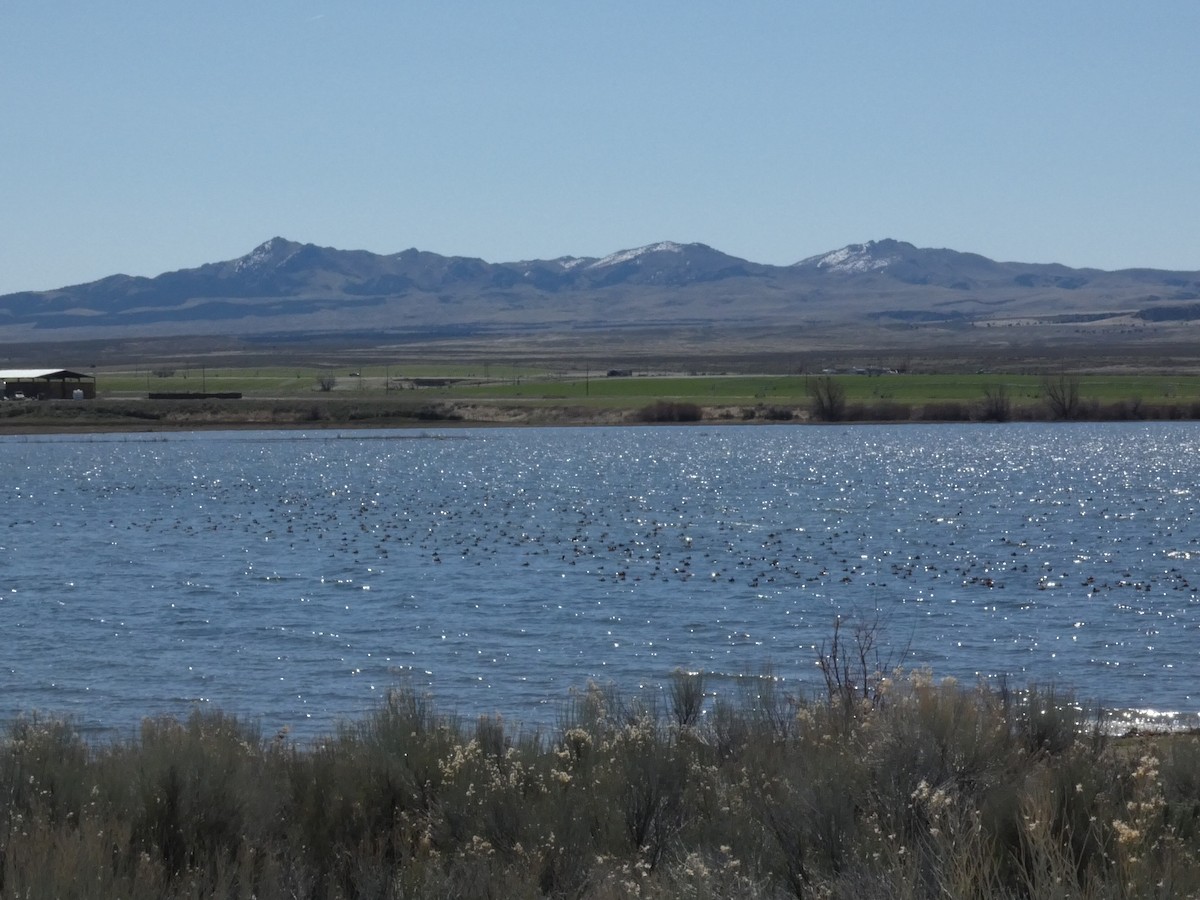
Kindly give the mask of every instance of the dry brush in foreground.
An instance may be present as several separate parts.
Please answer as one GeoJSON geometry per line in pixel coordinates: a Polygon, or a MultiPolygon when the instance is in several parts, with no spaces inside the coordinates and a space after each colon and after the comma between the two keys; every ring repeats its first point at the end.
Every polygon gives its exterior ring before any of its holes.
{"type": "Polygon", "coordinates": [[[1139,743],[1106,739],[1066,697],[1049,690],[1010,693],[934,680],[926,673],[869,674],[869,682],[849,681],[854,669],[825,658],[829,694],[816,700],[784,696],[768,677],[740,698],[713,698],[700,676],[678,673],[660,705],[594,686],[569,697],[554,733],[514,735],[495,717],[466,726],[438,715],[416,692],[397,689],[376,711],[312,745],[262,738],[254,726],[214,712],[197,712],[185,721],[149,719],[130,740],[89,745],[64,721],[26,718],[12,724],[0,752],[0,894],[6,897],[460,897],[923,898],[1180,897],[1200,894],[1200,739],[1182,734],[1139,743]]]}

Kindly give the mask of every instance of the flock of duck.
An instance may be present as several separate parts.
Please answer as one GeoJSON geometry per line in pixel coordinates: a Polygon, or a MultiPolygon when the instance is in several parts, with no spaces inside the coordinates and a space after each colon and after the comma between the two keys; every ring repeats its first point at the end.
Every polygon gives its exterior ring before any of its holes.
{"type": "MultiPolygon", "coordinates": [[[[265,621],[277,618],[292,630],[337,636],[347,659],[356,640],[387,647],[419,667],[442,651],[421,643],[484,631],[524,636],[570,624],[570,639],[558,636],[562,660],[539,659],[539,665],[586,666],[581,647],[658,656],[648,677],[663,677],[682,660],[658,648],[687,646],[686,664],[705,668],[704,642],[715,666],[728,646],[763,646],[762,664],[823,641],[837,615],[880,615],[922,659],[978,666],[967,650],[998,646],[1031,651],[1059,640],[1087,644],[1086,658],[1103,664],[1104,654],[1149,648],[1173,628],[1195,629],[1200,554],[1187,495],[1128,502],[1071,487],[1015,492],[1009,484],[951,483],[917,459],[904,473],[871,474],[869,453],[860,473],[833,478],[778,454],[752,460],[671,458],[688,450],[678,442],[631,465],[618,455],[575,448],[567,459],[518,436],[504,458],[477,442],[381,444],[345,442],[222,445],[158,446],[119,467],[99,468],[43,489],[10,487],[11,526],[81,528],[79,536],[54,538],[100,562],[119,563],[124,580],[160,595],[199,585],[208,604],[235,593],[265,621]],[[370,592],[368,619],[330,618],[350,609],[346,589],[370,592]],[[139,471],[148,454],[161,463],[139,471]]],[[[454,643],[461,666],[472,665],[467,641],[454,643]]],[[[503,651],[519,657],[521,644],[503,651]]]]}

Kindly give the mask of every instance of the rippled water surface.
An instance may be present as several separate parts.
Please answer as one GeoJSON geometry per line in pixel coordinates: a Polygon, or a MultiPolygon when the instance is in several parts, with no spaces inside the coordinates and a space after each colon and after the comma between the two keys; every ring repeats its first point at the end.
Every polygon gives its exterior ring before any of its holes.
{"type": "Polygon", "coordinates": [[[439,432],[292,432],[0,439],[5,520],[0,527],[0,596],[7,638],[0,668],[0,716],[34,709],[73,714],[86,726],[125,729],[147,714],[180,713],[207,703],[312,735],[370,707],[382,692],[404,680],[429,689],[443,710],[494,712],[527,724],[552,723],[569,689],[595,678],[631,690],[659,684],[677,668],[713,673],[710,686],[721,691],[768,670],[799,692],[816,686],[815,653],[838,614],[879,621],[891,658],[948,675],[1059,683],[1104,706],[1195,714],[1200,707],[1200,584],[1196,486],[1200,483],[1200,430],[1191,424],[847,427],[763,427],[470,430],[439,432]]]}

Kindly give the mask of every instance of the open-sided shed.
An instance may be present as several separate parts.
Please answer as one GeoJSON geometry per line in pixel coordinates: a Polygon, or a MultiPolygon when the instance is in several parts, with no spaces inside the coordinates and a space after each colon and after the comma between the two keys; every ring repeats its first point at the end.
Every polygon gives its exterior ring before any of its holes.
{"type": "Polygon", "coordinates": [[[16,399],[18,394],[28,399],[72,399],[76,397],[76,391],[81,391],[83,399],[93,399],[95,395],[95,376],[59,369],[18,369],[16,370],[0,370],[0,381],[4,399],[16,399]]]}

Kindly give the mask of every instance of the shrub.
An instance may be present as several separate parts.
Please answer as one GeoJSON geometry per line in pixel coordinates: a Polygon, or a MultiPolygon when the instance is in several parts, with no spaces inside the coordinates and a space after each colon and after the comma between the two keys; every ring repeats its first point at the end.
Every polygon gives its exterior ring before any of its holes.
{"type": "Polygon", "coordinates": [[[980,417],[983,421],[998,422],[1008,422],[1012,417],[1012,401],[1007,387],[1001,383],[993,385],[986,385],[983,389],[983,398],[980,417]]]}
{"type": "Polygon", "coordinates": [[[1082,417],[1084,408],[1080,395],[1080,380],[1076,377],[1065,375],[1048,376],[1042,380],[1041,387],[1042,395],[1052,417],[1061,420],[1073,420],[1082,417]]]}
{"type": "Polygon", "coordinates": [[[456,412],[451,408],[447,408],[436,404],[427,404],[412,411],[411,416],[417,420],[426,421],[457,421],[462,419],[461,415],[456,412]]]}
{"type": "Polygon", "coordinates": [[[966,404],[954,401],[940,401],[927,404],[922,409],[921,418],[927,421],[952,422],[958,422],[969,421],[971,417],[971,410],[966,404]]]}
{"type": "Polygon", "coordinates": [[[808,391],[811,403],[811,412],[813,417],[821,421],[832,422],[842,421],[846,410],[846,394],[844,385],[830,376],[825,376],[808,381],[808,391]]]}
{"type": "Polygon", "coordinates": [[[875,422],[899,422],[908,421],[912,416],[912,408],[909,404],[885,400],[869,404],[864,404],[848,407],[844,418],[848,420],[875,422]]]}
{"type": "Polygon", "coordinates": [[[794,411],[788,407],[772,406],[761,409],[760,413],[763,418],[770,421],[791,421],[794,417],[794,411]]]}
{"type": "Polygon", "coordinates": [[[638,409],[635,417],[639,421],[649,423],[680,422],[694,422],[702,420],[703,410],[699,405],[688,402],[660,400],[638,409]]]}
{"type": "Polygon", "coordinates": [[[1021,693],[887,669],[874,652],[877,624],[838,626],[820,655],[826,690],[814,697],[786,693],[770,674],[743,680],[743,694],[712,697],[702,676],[676,671],[660,708],[654,694],[629,698],[598,684],[570,695],[553,736],[512,734],[499,717],[486,716],[466,725],[436,712],[428,698],[408,688],[391,692],[375,711],[304,748],[282,733],[265,742],[254,726],[216,712],[147,721],[134,739],[89,747],[67,721],[20,719],[0,744],[0,890],[5,896],[242,897],[705,897],[1093,897],[1198,896],[1200,886],[1200,739],[1188,734],[1106,741],[1069,695],[1037,686],[1021,693]]]}
{"type": "Polygon", "coordinates": [[[690,673],[677,669],[672,674],[669,689],[672,713],[678,727],[688,727],[696,725],[702,711],[705,694],[703,673],[690,673]]]}

